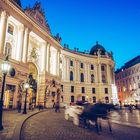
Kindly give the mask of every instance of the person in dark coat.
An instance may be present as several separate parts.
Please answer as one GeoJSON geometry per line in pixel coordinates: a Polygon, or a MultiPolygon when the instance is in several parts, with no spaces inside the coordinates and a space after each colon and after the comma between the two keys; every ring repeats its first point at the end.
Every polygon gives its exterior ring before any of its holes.
{"type": "Polygon", "coordinates": [[[20,101],[18,101],[17,105],[18,111],[19,114],[21,111],[21,107],[22,105],[20,101]]]}
{"type": "Polygon", "coordinates": [[[55,112],[60,112],[60,104],[58,100],[55,105],[55,112]]]}

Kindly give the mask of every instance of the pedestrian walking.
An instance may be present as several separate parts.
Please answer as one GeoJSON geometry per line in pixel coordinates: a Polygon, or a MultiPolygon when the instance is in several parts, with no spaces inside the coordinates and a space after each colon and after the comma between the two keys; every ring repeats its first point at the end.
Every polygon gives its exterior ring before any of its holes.
{"type": "Polygon", "coordinates": [[[129,105],[129,109],[130,113],[133,113],[133,106],[131,105],[129,105]]]}
{"type": "Polygon", "coordinates": [[[30,101],[29,105],[29,109],[30,111],[32,107],[32,103],[30,101]]]}
{"type": "Polygon", "coordinates": [[[34,109],[34,103],[32,103],[31,108],[32,112],[34,109]]]}
{"type": "Polygon", "coordinates": [[[55,101],[53,104],[53,108],[55,108],[55,101]]]}
{"type": "Polygon", "coordinates": [[[58,100],[55,105],[55,112],[60,112],[60,104],[58,100]]]}

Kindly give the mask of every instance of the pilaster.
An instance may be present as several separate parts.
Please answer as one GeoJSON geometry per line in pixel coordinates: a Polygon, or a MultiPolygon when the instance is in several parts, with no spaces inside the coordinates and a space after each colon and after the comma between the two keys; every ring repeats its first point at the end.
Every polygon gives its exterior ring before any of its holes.
{"type": "Polygon", "coordinates": [[[23,51],[23,47],[24,33],[24,26],[22,23],[19,27],[18,25],[18,34],[17,45],[16,49],[17,53],[16,56],[16,60],[21,61],[22,61],[23,51]]]}
{"type": "Polygon", "coordinates": [[[3,54],[5,41],[6,34],[7,30],[6,32],[7,22],[8,16],[9,16],[6,11],[2,11],[2,9],[0,13],[1,13],[1,20],[0,33],[0,54],[3,54]]]}
{"type": "Polygon", "coordinates": [[[29,36],[30,30],[27,28],[25,28],[24,39],[24,43],[22,57],[22,61],[25,63],[27,63],[28,53],[29,40],[29,36]]]}

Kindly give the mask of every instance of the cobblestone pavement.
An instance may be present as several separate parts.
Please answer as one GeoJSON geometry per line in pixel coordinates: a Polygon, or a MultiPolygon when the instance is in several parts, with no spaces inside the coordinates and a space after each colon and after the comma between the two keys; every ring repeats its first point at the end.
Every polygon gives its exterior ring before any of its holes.
{"type": "Polygon", "coordinates": [[[34,111],[28,111],[27,109],[27,113],[25,116],[25,114],[23,115],[22,113],[18,113],[17,110],[7,110],[3,111],[3,124],[4,128],[1,132],[0,130],[0,140],[11,140],[13,136],[15,128],[16,128],[16,124],[17,126],[19,122],[23,120],[28,116],[38,111],[36,108],[34,111]]]}
{"type": "Polygon", "coordinates": [[[139,130],[138,128],[131,127],[127,127],[123,125],[113,124],[112,123],[113,132],[111,135],[108,129],[108,126],[104,120],[103,125],[103,130],[100,136],[96,132],[95,128],[93,126],[93,129],[87,129],[83,128],[73,125],[72,121],[66,121],[64,118],[64,113],[62,110],[61,113],[55,113],[54,110],[48,110],[48,111],[38,114],[27,120],[23,127],[23,128],[21,132],[21,140],[126,140],[138,140],[140,139],[140,135],[139,130]]]}

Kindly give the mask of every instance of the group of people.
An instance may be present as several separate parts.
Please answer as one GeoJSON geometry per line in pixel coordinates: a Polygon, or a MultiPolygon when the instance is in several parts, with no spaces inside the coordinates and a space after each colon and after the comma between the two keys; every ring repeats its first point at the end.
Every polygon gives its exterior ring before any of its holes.
{"type": "MultiPolygon", "coordinates": [[[[53,108],[55,108],[55,112],[60,112],[60,102],[58,101],[53,103],[53,108]]],[[[18,100],[17,105],[18,113],[21,113],[22,105],[23,104],[19,101],[18,100]]],[[[32,110],[33,111],[35,107],[34,103],[29,103],[29,110],[32,110]]],[[[38,106],[39,111],[43,109],[43,105],[39,103],[38,106]]]]}
{"type": "MultiPolygon", "coordinates": [[[[21,113],[22,105],[21,101],[18,101],[17,104],[18,113],[21,113]]],[[[35,107],[34,103],[29,103],[29,110],[32,110],[33,111],[35,107]]]]}

